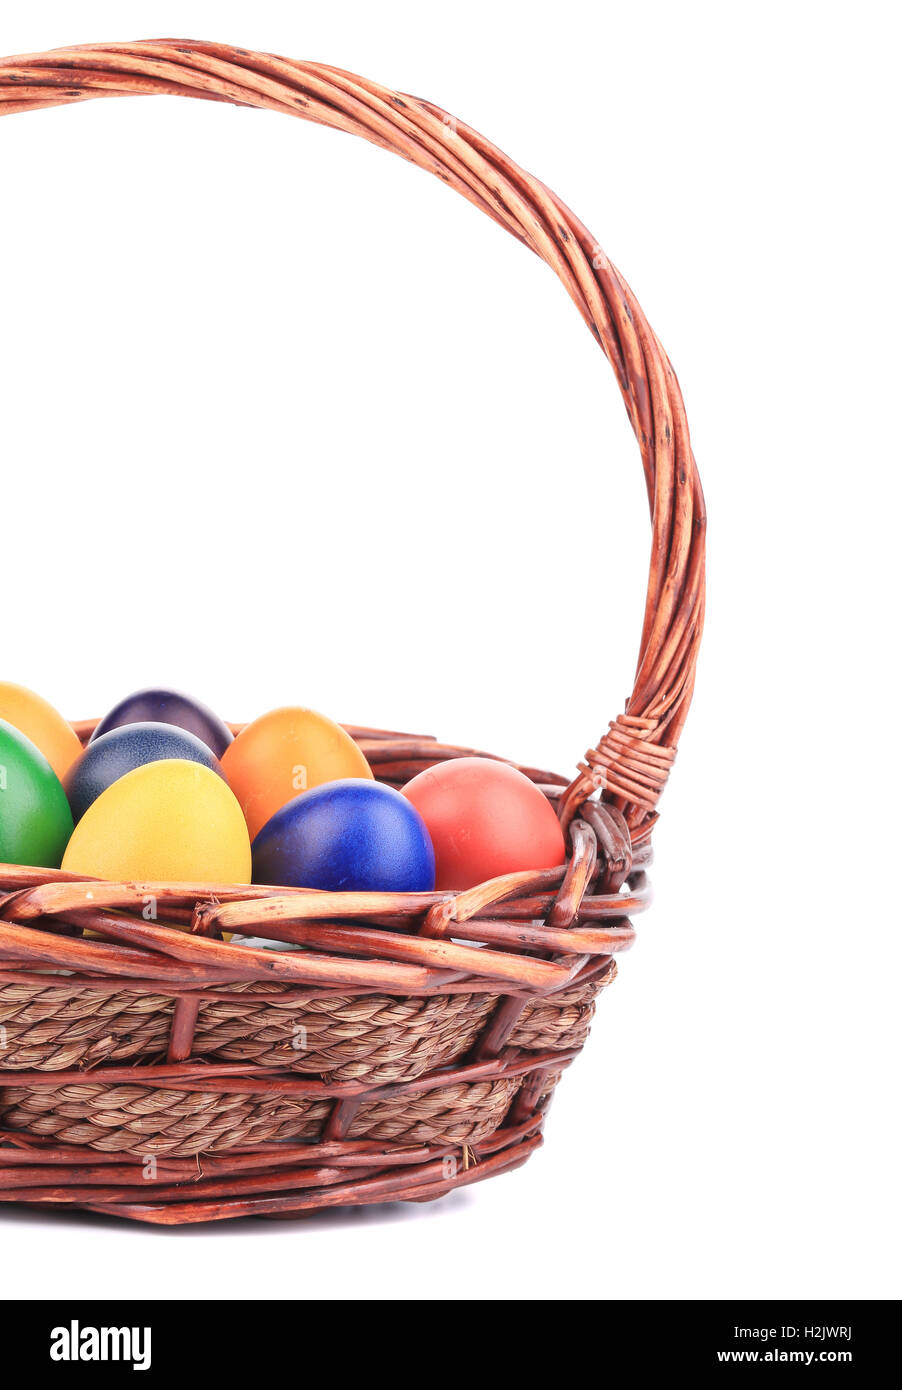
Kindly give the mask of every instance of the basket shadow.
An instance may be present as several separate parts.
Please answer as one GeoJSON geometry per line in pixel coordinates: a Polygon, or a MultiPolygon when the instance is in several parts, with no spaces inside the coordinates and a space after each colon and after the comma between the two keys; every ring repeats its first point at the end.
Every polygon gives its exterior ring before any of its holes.
{"type": "Polygon", "coordinates": [[[436,1219],[461,1213],[473,1204],[473,1195],[462,1188],[432,1202],[388,1202],[369,1205],[324,1208],[272,1218],[255,1214],[230,1219],[175,1225],[160,1225],[125,1219],[110,1214],[77,1209],[63,1210],[28,1204],[10,1205],[0,1215],[0,1224],[8,1221],[14,1224],[120,1232],[125,1235],[143,1234],[169,1237],[258,1235],[265,1230],[287,1234],[296,1233],[299,1226],[342,1228],[357,1226],[381,1226],[396,1225],[408,1220],[436,1219]]]}

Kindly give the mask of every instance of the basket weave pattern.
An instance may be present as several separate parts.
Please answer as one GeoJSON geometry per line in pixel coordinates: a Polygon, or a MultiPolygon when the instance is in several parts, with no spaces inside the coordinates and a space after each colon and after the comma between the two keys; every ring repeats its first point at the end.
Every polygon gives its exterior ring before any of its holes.
{"type": "MultiPolygon", "coordinates": [[[[586,1039],[597,995],[615,977],[615,955],[634,939],[630,918],[646,905],[651,832],[691,699],[704,610],[704,506],[676,377],[630,289],[582,224],[556,196],[476,132],[433,105],[334,68],[213,44],[165,40],[81,47],[0,60],[0,115],[121,95],[178,95],[273,110],[356,134],[437,176],[546,262],[557,275],[614,370],[641,453],[653,530],[647,600],[633,693],[571,780],[524,766],[558,811],[570,847],[560,869],[509,875],[458,894],[337,894],[242,885],[102,883],[51,870],[0,865],[0,1081],[0,1199],[77,1206],[167,1225],[253,1214],[280,1217],[321,1207],[437,1198],[455,1187],[519,1167],[539,1145],[549,1096],[586,1039]],[[305,949],[263,950],[223,940],[223,932],[263,937],[305,949]]],[[[425,768],[472,752],[428,737],[350,727],[378,779],[397,787],[425,768]]]]}

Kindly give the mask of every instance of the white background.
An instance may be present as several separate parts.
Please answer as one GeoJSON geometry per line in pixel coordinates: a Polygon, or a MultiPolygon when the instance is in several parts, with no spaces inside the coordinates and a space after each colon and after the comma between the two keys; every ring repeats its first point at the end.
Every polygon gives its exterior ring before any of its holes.
{"type": "MultiPolygon", "coordinates": [[[[22,52],[97,39],[208,37],[337,64],[434,101],[476,126],[563,196],[630,280],[681,376],[710,512],[709,619],[695,703],[658,826],[654,907],[600,1007],[590,1044],[558,1089],[542,1150],[523,1170],[434,1204],[172,1232],[3,1208],[0,1293],[18,1296],[898,1297],[898,901],[894,896],[899,687],[896,669],[899,471],[897,71],[890,5],[534,4],[246,3],[46,3],[3,6],[0,52],[22,52]]],[[[3,675],[39,690],[72,718],[97,714],[141,683],[182,685],[237,720],[284,702],[309,703],[342,720],[421,730],[567,772],[623,704],[637,650],[648,542],[641,468],[611,372],[552,273],[468,205],[417,169],[348,137],[269,114],[159,97],[40,112],[0,123],[3,675]]]]}

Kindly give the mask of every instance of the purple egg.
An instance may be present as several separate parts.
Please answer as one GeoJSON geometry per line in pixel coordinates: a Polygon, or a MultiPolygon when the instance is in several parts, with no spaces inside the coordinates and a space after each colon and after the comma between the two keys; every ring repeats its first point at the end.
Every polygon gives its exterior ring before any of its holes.
{"type": "Polygon", "coordinates": [[[131,694],[117,704],[100,722],[92,735],[91,742],[113,729],[136,723],[159,723],[172,725],[182,729],[200,739],[219,759],[233,739],[233,735],[224,722],[204,704],[181,692],[164,688],[148,688],[131,694]]]}

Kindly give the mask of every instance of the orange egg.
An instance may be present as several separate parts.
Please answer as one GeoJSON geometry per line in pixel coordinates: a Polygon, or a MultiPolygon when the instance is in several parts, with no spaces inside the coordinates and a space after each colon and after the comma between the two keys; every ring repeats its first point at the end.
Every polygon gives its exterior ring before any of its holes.
{"type": "Polygon", "coordinates": [[[31,741],[45,757],[60,781],[82,751],[81,744],[73,728],[53,706],[40,696],[20,685],[0,681],[0,718],[6,721],[31,741]]]}
{"type": "Polygon", "coordinates": [[[327,782],[347,778],[373,778],[373,774],[363,754],[348,734],[336,723],[315,711],[299,707],[283,707],[264,714],[247,726],[226,749],[221,759],[222,770],[245,815],[251,840],[282,806],[307,790],[327,782]]]}

